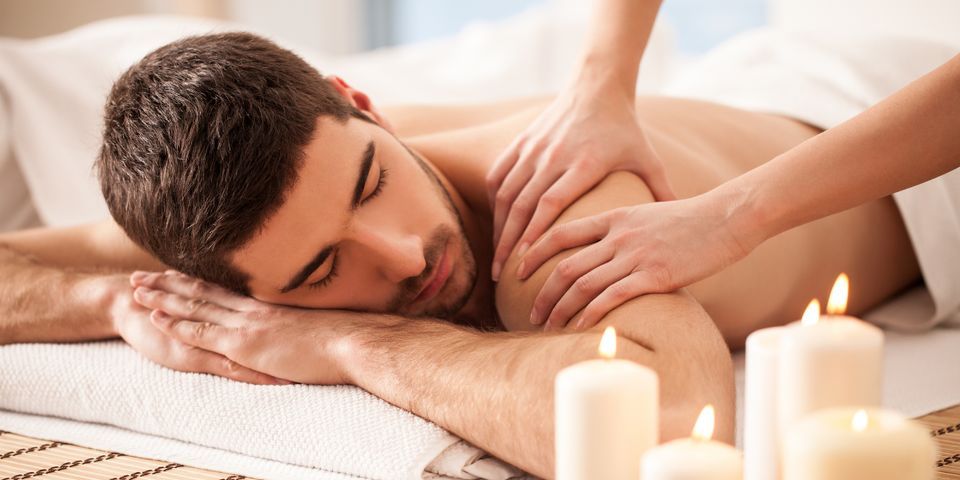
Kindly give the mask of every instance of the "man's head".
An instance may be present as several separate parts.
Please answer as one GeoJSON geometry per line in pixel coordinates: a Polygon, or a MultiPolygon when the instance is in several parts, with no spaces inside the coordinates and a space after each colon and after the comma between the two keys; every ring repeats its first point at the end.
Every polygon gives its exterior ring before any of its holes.
{"type": "Polygon", "coordinates": [[[397,140],[367,97],[336,77],[325,78],[299,57],[263,38],[244,32],[185,38],[150,53],[117,80],[107,100],[103,143],[97,164],[102,189],[113,217],[132,239],[163,262],[186,273],[271,302],[313,307],[395,312],[412,315],[450,316],[464,305],[476,282],[476,266],[456,207],[430,166],[397,140]]]}

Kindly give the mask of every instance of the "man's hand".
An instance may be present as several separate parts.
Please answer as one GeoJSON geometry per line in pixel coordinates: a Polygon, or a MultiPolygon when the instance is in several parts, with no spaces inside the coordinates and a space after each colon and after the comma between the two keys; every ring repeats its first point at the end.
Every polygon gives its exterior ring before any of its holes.
{"type": "Polygon", "coordinates": [[[135,272],[130,279],[135,288],[133,298],[145,309],[152,324],[173,341],[191,346],[197,351],[234,362],[244,368],[296,382],[314,384],[350,384],[342,366],[346,339],[356,319],[345,312],[311,310],[270,305],[173,271],[162,273],[135,272]]]}
{"type": "Polygon", "coordinates": [[[260,384],[285,384],[290,383],[242,366],[222,355],[191,346],[168,336],[150,322],[150,311],[136,302],[133,297],[133,289],[127,275],[113,275],[93,279],[109,301],[106,313],[110,316],[116,332],[120,336],[137,351],[149,359],[159,364],[175,370],[202,373],[209,373],[249,383],[260,384]]]}
{"type": "Polygon", "coordinates": [[[555,99],[543,114],[502,153],[486,177],[487,187],[494,212],[494,243],[496,247],[492,270],[493,280],[498,281],[501,267],[517,244],[522,251],[539,238],[566,208],[611,173],[618,170],[631,171],[645,180],[658,200],[669,200],[675,198],[660,161],[641,128],[635,115],[632,95],[621,95],[612,89],[578,86],[555,99]]]}

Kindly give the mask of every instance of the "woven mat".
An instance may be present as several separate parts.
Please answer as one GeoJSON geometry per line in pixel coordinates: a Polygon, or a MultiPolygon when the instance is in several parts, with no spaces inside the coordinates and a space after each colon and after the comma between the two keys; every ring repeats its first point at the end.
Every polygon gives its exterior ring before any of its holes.
{"type": "MultiPolygon", "coordinates": [[[[4,480],[22,480],[41,476],[45,479],[82,480],[129,480],[149,476],[153,479],[182,480],[240,480],[248,477],[190,467],[179,464],[128,456],[120,453],[102,451],[54,441],[35,439],[0,430],[0,477],[4,480]]],[[[939,446],[938,463],[938,480],[960,480],[960,404],[922,417],[917,420],[929,427],[939,446]]]]}

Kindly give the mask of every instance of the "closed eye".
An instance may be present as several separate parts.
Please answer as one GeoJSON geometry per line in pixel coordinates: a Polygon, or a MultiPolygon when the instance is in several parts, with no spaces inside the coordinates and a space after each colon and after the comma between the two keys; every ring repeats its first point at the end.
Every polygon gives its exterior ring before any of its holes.
{"type": "MultiPolygon", "coordinates": [[[[337,265],[339,256],[336,250],[332,255],[332,263],[330,271],[326,276],[307,285],[312,288],[322,288],[330,284],[336,275],[337,273],[337,265]]],[[[385,186],[388,173],[388,169],[382,167],[375,189],[365,198],[361,201],[361,205],[366,203],[379,195],[385,186]]]]}

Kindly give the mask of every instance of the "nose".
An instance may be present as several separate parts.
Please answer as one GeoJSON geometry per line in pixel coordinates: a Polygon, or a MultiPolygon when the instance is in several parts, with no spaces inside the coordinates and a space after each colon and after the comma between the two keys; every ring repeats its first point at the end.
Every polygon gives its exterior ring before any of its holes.
{"type": "Polygon", "coordinates": [[[386,279],[394,283],[398,283],[408,278],[420,275],[426,266],[422,239],[419,235],[386,230],[382,225],[377,228],[361,225],[354,225],[355,239],[367,248],[374,256],[371,261],[386,279]]]}

